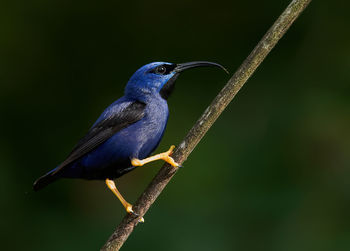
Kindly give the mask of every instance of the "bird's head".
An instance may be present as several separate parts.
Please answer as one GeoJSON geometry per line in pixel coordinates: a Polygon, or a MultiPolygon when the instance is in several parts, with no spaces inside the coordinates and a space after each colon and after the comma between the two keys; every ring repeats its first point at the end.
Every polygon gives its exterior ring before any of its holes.
{"type": "Polygon", "coordinates": [[[197,67],[201,67],[210,66],[218,67],[222,69],[227,72],[225,68],[219,64],[211,62],[203,61],[195,61],[186,63],[178,64],[163,62],[154,62],[143,66],[134,73],[130,79],[125,89],[125,94],[130,97],[136,98],[142,100],[154,95],[159,95],[166,100],[170,95],[174,88],[175,82],[180,73],[185,70],[197,67]]]}

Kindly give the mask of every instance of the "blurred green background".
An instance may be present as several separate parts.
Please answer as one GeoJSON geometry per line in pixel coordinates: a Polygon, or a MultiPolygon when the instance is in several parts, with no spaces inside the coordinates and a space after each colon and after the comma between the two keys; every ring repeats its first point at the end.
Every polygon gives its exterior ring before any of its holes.
{"type": "MultiPolygon", "coordinates": [[[[1,250],[96,250],[101,247],[125,214],[120,203],[101,181],[62,180],[37,193],[32,192],[31,187],[35,179],[55,166],[63,160],[77,141],[88,129],[105,107],[121,96],[128,78],[141,66],[152,61],[186,62],[196,60],[207,60],[222,63],[233,73],[288,4],[290,0],[270,1],[99,1],[31,1],[5,0],[0,5],[0,98],[1,132],[0,155],[1,177],[1,250]]],[[[138,226],[122,250],[233,250],[248,251],[267,250],[271,251],[308,250],[350,250],[350,63],[349,2],[314,1],[291,28],[211,129],[144,218],[146,223],[138,226]]],[[[156,152],[164,151],[172,144],[179,144],[187,132],[229,78],[222,71],[205,68],[186,72],[178,79],[176,89],[169,101],[171,115],[165,137],[156,152]]],[[[157,162],[128,174],[117,180],[118,187],[130,202],[134,202],[158,170],[162,163],[157,162]]]]}

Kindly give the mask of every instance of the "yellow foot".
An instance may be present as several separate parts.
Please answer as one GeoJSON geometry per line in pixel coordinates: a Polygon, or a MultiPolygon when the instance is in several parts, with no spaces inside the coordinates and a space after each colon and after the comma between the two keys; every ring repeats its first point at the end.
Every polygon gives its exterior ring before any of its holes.
{"type": "MultiPolygon", "coordinates": [[[[128,203],[128,204],[125,208],[127,212],[128,213],[133,215],[137,217],[139,216],[138,214],[133,211],[132,206],[132,205],[128,203]]],[[[144,219],[142,216],[138,221],[142,223],[144,223],[144,219]]]]}
{"type": "Polygon", "coordinates": [[[131,164],[134,166],[142,166],[150,162],[161,159],[168,163],[174,167],[180,167],[180,165],[174,161],[175,160],[171,157],[169,156],[172,154],[175,147],[173,144],[167,152],[166,152],[155,155],[142,160],[141,160],[134,158],[131,160],[131,164]]]}
{"type": "MultiPolygon", "coordinates": [[[[105,180],[106,184],[111,191],[115,194],[122,204],[127,212],[128,213],[138,217],[139,215],[134,212],[132,208],[132,205],[125,200],[116,187],[116,186],[113,180],[107,179],[105,180]]],[[[139,217],[139,222],[144,222],[144,220],[142,216],[140,219],[139,217]]]]}

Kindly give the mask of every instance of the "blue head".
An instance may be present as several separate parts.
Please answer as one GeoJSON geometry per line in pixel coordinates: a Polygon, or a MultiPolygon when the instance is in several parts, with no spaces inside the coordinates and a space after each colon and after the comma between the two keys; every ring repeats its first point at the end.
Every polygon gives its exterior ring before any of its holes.
{"type": "Polygon", "coordinates": [[[185,70],[196,67],[207,66],[214,66],[219,67],[223,69],[227,72],[225,68],[219,64],[210,62],[202,61],[195,61],[197,62],[192,62],[180,64],[176,64],[164,62],[154,62],[143,66],[134,73],[128,82],[125,91],[125,95],[129,97],[144,101],[155,96],[160,96],[166,100],[170,95],[173,90],[175,82],[180,73],[185,70]]]}

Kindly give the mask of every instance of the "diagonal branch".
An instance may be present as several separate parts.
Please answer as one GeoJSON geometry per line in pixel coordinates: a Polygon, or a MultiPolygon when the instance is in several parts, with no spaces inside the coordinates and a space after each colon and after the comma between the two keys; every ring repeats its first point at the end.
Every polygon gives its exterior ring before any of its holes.
{"type": "MultiPolygon", "coordinates": [[[[312,0],[293,0],[264,36],[251,53],[205,111],[173,154],[173,157],[177,163],[182,164],[187,158],[202,138],[227,106],[265,58],[296,19],[312,0]]],[[[177,171],[177,169],[165,163],[158,173],[134,205],[133,208],[140,216],[144,215],[177,171]]],[[[126,215],[101,250],[106,251],[119,250],[138,223],[138,218],[132,215],[126,215]]]]}

